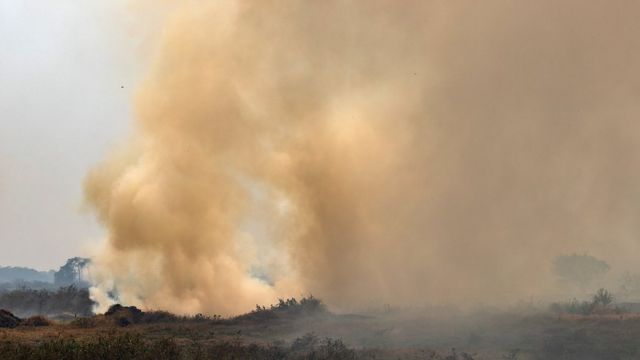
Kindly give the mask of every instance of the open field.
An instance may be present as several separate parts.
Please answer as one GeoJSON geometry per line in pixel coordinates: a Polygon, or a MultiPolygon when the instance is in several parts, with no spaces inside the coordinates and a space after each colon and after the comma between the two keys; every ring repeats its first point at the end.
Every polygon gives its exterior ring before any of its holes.
{"type": "Polygon", "coordinates": [[[72,359],[94,358],[95,354],[104,354],[101,358],[126,359],[415,359],[544,359],[619,360],[640,358],[640,318],[633,316],[558,316],[542,313],[526,315],[511,313],[438,314],[413,311],[399,311],[362,315],[337,315],[326,312],[308,313],[289,313],[282,311],[263,310],[231,319],[210,318],[201,316],[185,318],[147,313],[143,317],[122,323],[121,319],[132,315],[125,312],[115,316],[101,315],[65,323],[55,323],[50,326],[21,326],[0,330],[0,347],[3,359],[67,358],[72,359]]]}

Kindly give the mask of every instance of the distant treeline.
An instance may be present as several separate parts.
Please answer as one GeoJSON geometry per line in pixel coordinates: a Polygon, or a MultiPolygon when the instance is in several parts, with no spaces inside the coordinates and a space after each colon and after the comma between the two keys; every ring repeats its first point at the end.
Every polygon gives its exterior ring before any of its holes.
{"type": "Polygon", "coordinates": [[[38,271],[34,269],[23,267],[0,267],[0,283],[9,283],[17,281],[32,282],[52,283],[54,281],[54,277],[55,271],[52,270],[48,271],[38,271]]]}
{"type": "Polygon", "coordinates": [[[90,260],[85,258],[75,257],[69,259],[56,271],[52,270],[46,271],[38,271],[34,269],[23,267],[4,267],[0,266],[0,291],[4,291],[25,288],[40,290],[54,290],[58,288],[73,285],[77,287],[88,287],[89,283],[87,280],[87,268],[90,260]]]}
{"type": "Polygon", "coordinates": [[[61,287],[61,286],[55,284],[50,282],[34,281],[15,280],[10,282],[0,282],[0,292],[6,292],[15,290],[20,289],[26,289],[24,288],[35,290],[48,290],[53,291],[61,287]]]}
{"type": "Polygon", "coordinates": [[[48,290],[42,289],[38,290],[25,288],[8,291],[0,292],[0,308],[9,310],[19,317],[26,317],[38,314],[42,314],[52,316],[65,316],[69,317],[80,316],[91,316],[94,303],[90,298],[88,289],[72,286],[62,287],[55,290],[48,290]]]}

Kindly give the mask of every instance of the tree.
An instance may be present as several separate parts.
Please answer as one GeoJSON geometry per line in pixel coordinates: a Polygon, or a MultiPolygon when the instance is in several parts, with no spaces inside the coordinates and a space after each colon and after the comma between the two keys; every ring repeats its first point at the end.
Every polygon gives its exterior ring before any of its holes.
{"type": "Polygon", "coordinates": [[[560,280],[569,284],[575,284],[582,290],[587,289],[593,282],[593,281],[607,273],[610,267],[606,262],[589,255],[583,255],[573,254],[571,255],[562,255],[555,258],[553,262],[553,271],[560,280]]]}
{"type": "Polygon", "coordinates": [[[613,296],[610,292],[603,288],[600,288],[593,297],[593,304],[596,305],[601,305],[602,307],[606,307],[612,303],[613,301],[613,296]]]}
{"type": "Polygon", "coordinates": [[[54,274],[54,283],[58,286],[67,286],[74,285],[82,287],[86,287],[88,285],[85,278],[83,277],[83,273],[90,261],[89,259],[77,257],[73,257],[75,258],[68,259],[66,263],[54,274]]]}

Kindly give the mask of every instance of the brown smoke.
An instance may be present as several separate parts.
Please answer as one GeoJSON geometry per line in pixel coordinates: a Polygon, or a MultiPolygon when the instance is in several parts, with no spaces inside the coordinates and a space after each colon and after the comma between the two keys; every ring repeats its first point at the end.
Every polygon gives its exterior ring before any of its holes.
{"type": "Polygon", "coordinates": [[[336,307],[385,302],[409,304],[514,300],[551,291],[550,261],[561,252],[589,252],[621,267],[634,266],[640,212],[640,143],[639,100],[640,23],[635,18],[640,6],[632,2],[538,1],[225,1],[176,1],[164,24],[155,61],[136,98],[136,131],[131,147],[120,151],[91,172],[86,182],[86,196],[109,231],[105,249],[96,258],[94,295],[101,300],[114,287],[123,302],[181,312],[235,313],[284,296],[312,293],[336,307]]]}

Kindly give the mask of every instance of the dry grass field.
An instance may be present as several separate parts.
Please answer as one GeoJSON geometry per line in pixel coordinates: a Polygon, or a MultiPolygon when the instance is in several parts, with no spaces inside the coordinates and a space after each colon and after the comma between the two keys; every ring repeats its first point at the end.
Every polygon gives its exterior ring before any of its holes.
{"type": "Polygon", "coordinates": [[[299,303],[263,308],[235,318],[226,318],[201,316],[181,317],[163,312],[140,312],[134,308],[121,307],[108,314],[62,322],[54,322],[48,326],[34,326],[22,324],[14,328],[0,329],[0,349],[3,359],[282,359],[441,359],[445,360],[518,359],[538,359],[623,360],[640,358],[640,317],[627,314],[623,316],[560,316],[542,312],[526,314],[515,312],[479,312],[462,314],[414,310],[380,312],[363,315],[340,315],[329,313],[318,301],[303,305],[299,303]]]}

